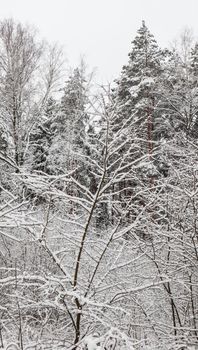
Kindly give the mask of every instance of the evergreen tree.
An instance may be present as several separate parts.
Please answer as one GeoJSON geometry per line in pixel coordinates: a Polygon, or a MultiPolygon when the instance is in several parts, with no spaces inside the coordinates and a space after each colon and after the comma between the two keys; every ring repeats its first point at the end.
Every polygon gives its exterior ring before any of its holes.
{"type": "MultiPolygon", "coordinates": [[[[132,161],[142,158],[143,162],[138,165],[136,172],[136,182],[126,178],[123,180],[123,184],[119,183],[118,191],[123,198],[123,204],[126,198],[130,198],[135,192],[140,190],[139,183],[144,183],[152,188],[156,179],[162,176],[167,176],[168,168],[165,155],[160,144],[160,141],[164,133],[164,123],[161,112],[158,107],[161,97],[159,93],[161,81],[165,68],[165,60],[168,53],[166,50],[163,51],[159,48],[155,39],[143,21],[141,26],[135,38],[132,42],[132,49],[129,55],[129,61],[127,65],[123,66],[121,77],[116,82],[117,86],[113,91],[113,102],[112,109],[116,110],[117,117],[115,120],[115,125],[114,132],[117,133],[119,129],[123,134],[123,140],[128,134],[128,142],[121,147],[119,145],[119,152],[129,155],[125,159],[125,166],[126,172],[131,165],[132,161]],[[124,193],[121,188],[127,188],[124,193]]],[[[146,206],[147,200],[139,196],[137,201],[142,206],[146,206]]]]}
{"type": "Polygon", "coordinates": [[[179,51],[175,49],[170,52],[169,58],[166,64],[166,69],[161,86],[162,86],[161,93],[162,98],[161,99],[160,108],[165,116],[167,121],[167,125],[169,124],[170,135],[173,137],[175,133],[184,133],[186,137],[192,135],[194,132],[194,127],[196,119],[198,103],[197,74],[197,47],[196,46],[192,49],[185,53],[185,60],[182,56],[179,51]]]}
{"type": "Polygon", "coordinates": [[[85,106],[87,101],[86,90],[86,85],[85,87],[86,81],[84,75],[85,74],[82,69],[76,68],[73,72],[68,81],[64,90],[64,94],[61,101],[61,108],[62,116],[64,120],[64,128],[61,130],[64,132],[66,127],[67,136],[66,137],[71,145],[72,144],[75,150],[83,148],[83,141],[85,138],[85,128],[87,120],[87,116],[85,110],[85,106]]]}
{"type": "Polygon", "coordinates": [[[140,118],[145,118],[149,108],[153,107],[153,86],[162,71],[161,61],[163,54],[159,48],[153,36],[148,29],[143,21],[141,28],[138,30],[137,35],[132,42],[132,50],[129,54],[129,60],[128,65],[123,66],[121,77],[120,79],[116,81],[117,87],[115,91],[116,95],[116,101],[118,105],[118,111],[123,117],[127,118],[132,117],[141,122],[140,118]]]}
{"type": "Polygon", "coordinates": [[[191,93],[193,97],[193,102],[191,110],[192,115],[192,119],[191,134],[193,137],[197,139],[198,137],[198,43],[196,43],[191,52],[190,61],[190,70],[192,77],[192,84],[191,93]]]}
{"type": "Polygon", "coordinates": [[[2,186],[1,188],[2,184],[5,188],[9,188],[9,182],[8,175],[10,171],[10,167],[8,163],[5,163],[5,160],[7,156],[8,147],[7,136],[4,130],[3,131],[3,126],[0,126],[0,170],[1,168],[0,177],[0,192],[1,194],[2,186]]]}
{"type": "Polygon", "coordinates": [[[47,102],[43,117],[42,118],[39,125],[38,125],[36,130],[32,133],[31,138],[33,149],[33,158],[32,169],[43,172],[48,174],[53,173],[52,165],[50,163],[50,148],[52,144],[55,131],[53,125],[54,120],[58,112],[58,106],[57,102],[53,98],[49,98],[48,102],[47,102]]]}
{"type": "Polygon", "coordinates": [[[190,60],[191,70],[194,74],[197,79],[198,79],[198,44],[197,42],[193,48],[192,48],[190,60]]]}
{"type": "Polygon", "coordinates": [[[139,153],[143,155],[147,154],[150,161],[153,159],[153,150],[155,143],[161,136],[163,125],[161,114],[156,106],[158,106],[160,97],[158,91],[160,79],[164,70],[164,62],[167,52],[160,49],[153,35],[152,35],[143,21],[141,28],[138,30],[137,35],[132,42],[133,47],[129,55],[129,63],[123,67],[120,79],[116,81],[117,85],[113,92],[113,98],[117,109],[118,119],[117,124],[119,128],[124,125],[131,130],[131,134],[135,137],[139,138],[139,153]]]}
{"type": "Polygon", "coordinates": [[[50,149],[50,158],[51,162],[56,168],[56,173],[62,173],[66,171],[72,170],[78,166],[80,161],[80,154],[83,154],[84,150],[85,131],[87,119],[85,108],[86,102],[86,91],[84,73],[78,68],[76,68],[66,83],[61,100],[59,114],[58,112],[52,126],[54,131],[54,136],[51,148],[50,149]]]}
{"type": "Polygon", "coordinates": [[[8,145],[6,136],[2,128],[0,126],[0,154],[1,154],[5,155],[7,150],[8,145]]]}

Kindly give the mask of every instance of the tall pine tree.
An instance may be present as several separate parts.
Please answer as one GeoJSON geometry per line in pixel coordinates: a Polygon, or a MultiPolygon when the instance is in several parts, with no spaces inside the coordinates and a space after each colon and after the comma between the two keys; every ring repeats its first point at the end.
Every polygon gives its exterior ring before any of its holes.
{"type": "Polygon", "coordinates": [[[139,149],[141,155],[148,154],[149,159],[153,160],[153,149],[156,141],[159,137],[160,132],[159,127],[161,120],[159,111],[157,107],[160,97],[156,92],[160,79],[164,70],[164,60],[167,53],[159,48],[155,39],[143,21],[141,26],[137,33],[137,35],[132,42],[132,49],[129,55],[129,60],[128,65],[123,66],[121,77],[116,81],[117,85],[113,92],[113,97],[117,110],[119,120],[118,121],[118,127],[125,125],[132,130],[133,138],[135,133],[136,137],[139,138],[139,149]]]}

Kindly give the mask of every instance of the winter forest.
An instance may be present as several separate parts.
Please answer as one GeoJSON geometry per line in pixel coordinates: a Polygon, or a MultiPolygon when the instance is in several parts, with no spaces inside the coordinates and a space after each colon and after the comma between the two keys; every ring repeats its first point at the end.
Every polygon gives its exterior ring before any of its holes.
{"type": "Polygon", "coordinates": [[[83,61],[66,75],[63,54],[58,45],[51,45],[39,38],[39,34],[29,26],[10,19],[0,21],[0,349],[11,350],[193,350],[198,349],[198,48],[187,29],[181,36],[180,41],[169,49],[160,48],[144,20],[132,41],[131,49],[116,80],[105,86],[94,86],[92,76],[83,61]]]}

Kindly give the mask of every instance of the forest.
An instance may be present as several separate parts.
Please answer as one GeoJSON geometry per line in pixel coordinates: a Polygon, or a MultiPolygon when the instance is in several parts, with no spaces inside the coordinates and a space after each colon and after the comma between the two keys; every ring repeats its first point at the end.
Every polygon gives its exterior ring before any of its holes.
{"type": "Polygon", "coordinates": [[[9,350],[198,350],[198,43],[194,42],[188,29],[183,32],[178,42],[168,48],[161,49],[144,21],[132,40],[131,49],[116,80],[102,86],[94,83],[93,74],[88,71],[83,59],[75,69],[65,68],[65,56],[58,44],[52,45],[39,38],[39,34],[30,26],[8,19],[0,21],[0,349],[9,350]]]}

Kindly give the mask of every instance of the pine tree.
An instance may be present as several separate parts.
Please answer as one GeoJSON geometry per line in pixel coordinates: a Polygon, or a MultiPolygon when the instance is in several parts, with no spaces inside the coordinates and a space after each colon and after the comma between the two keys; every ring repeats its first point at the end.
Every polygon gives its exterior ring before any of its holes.
{"type": "Polygon", "coordinates": [[[120,79],[116,81],[117,85],[116,91],[116,101],[118,105],[118,110],[121,115],[126,118],[132,117],[137,119],[140,124],[140,118],[147,116],[147,108],[152,107],[153,91],[153,85],[160,74],[162,69],[161,65],[161,61],[163,53],[159,48],[153,36],[148,29],[143,21],[141,28],[138,30],[137,35],[132,42],[132,50],[129,54],[129,60],[128,65],[123,66],[121,77],[120,79]]]}
{"type": "Polygon", "coordinates": [[[159,141],[163,136],[164,132],[164,122],[158,107],[161,97],[159,93],[161,81],[160,80],[163,75],[165,68],[165,61],[167,54],[166,50],[163,51],[159,48],[155,39],[143,21],[141,26],[135,38],[132,42],[132,49],[129,55],[129,61],[127,65],[123,66],[121,77],[116,82],[117,86],[113,91],[114,108],[116,108],[117,114],[117,118],[115,130],[123,128],[131,137],[129,142],[121,152],[125,152],[130,149],[130,154],[128,159],[129,163],[133,159],[144,157],[146,161],[140,172],[141,176],[145,177],[145,181],[153,182],[153,179],[167,172],[163,170],[165,161],[160,153],[159,141]]]}
{"type": "Polygon", "coordinates": [[[134,130],[136,137],[142,140],[139,142],[140,152],[142,155],[147,154],[151,161],[152,160],[154,143],[160,137],[160,130],[162,130],[161,119],[159,111],[157,107],[160,98],[157,92],[160,79],[164,70],[164,61],[167,53],[159,48],[153,35],[152,35],[143,21],[141,28],[138,30],[137,35],[132,42],[132,49],[129,55],[129,63],[123,67],[120,79],[116,81],[117,85],[113,92],[113,97],[116,106],[119,119],[117,123],[119,128],[120,126],[125,124],[127,128],[130,128],[134,138],[134,130]]]}

